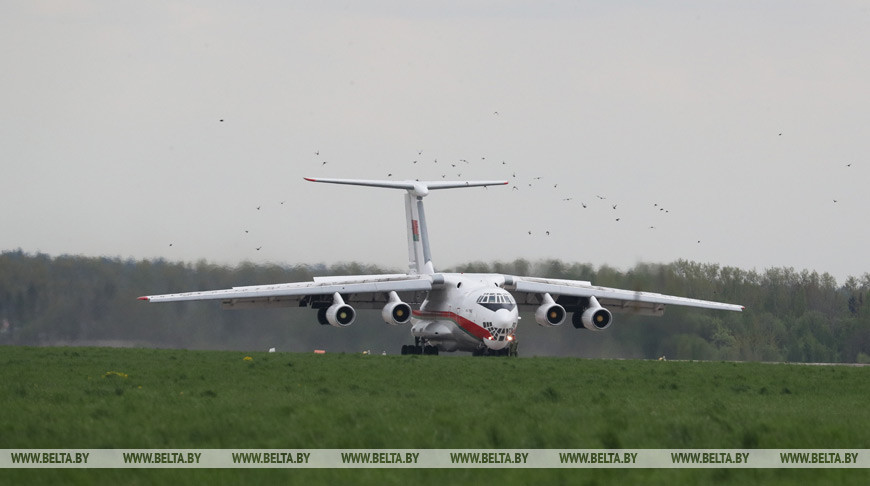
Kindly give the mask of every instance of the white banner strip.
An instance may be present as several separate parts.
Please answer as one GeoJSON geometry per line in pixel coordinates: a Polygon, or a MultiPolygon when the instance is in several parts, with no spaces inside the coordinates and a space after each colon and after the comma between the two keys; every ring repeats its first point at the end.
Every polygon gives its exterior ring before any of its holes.
{"type": "Polygon", "coordinates": [[[0,468],[870,468],[870,449],[625,449],[611,450],[589,449],[322,449],[5,449],[0,449],[0,468]]]}

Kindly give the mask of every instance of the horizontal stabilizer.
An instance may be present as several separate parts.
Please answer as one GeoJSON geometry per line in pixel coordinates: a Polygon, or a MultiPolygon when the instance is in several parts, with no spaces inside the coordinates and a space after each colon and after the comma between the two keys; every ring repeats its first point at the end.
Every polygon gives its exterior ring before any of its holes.
{"type": "Polygon", "coordinates": [[[505,185],[509,182],[504,180],[496,181],[396,181],[374,180],[341,179],[327,178],[314,178],[304,177],[306,181],[316,182],[354,185],[387,188],[403,189],[411,191],[416,195],[421,197],[427,195],[429,190],[468,187],[478,187],[496,185],[505,185]]]}

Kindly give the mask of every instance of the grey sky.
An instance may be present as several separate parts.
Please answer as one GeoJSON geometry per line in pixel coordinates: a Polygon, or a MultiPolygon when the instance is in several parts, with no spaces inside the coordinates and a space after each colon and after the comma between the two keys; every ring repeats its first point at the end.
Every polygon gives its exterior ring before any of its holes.
{"type": "Polygon", "coordinates": [[[673,2],[180,2],[12,1],[0,7],[0,153],[4,182],[0,199],[0,249],[190,261],[305,263],[356,261],[405,269],[406,253],[402,196],[397,191],[306,183],[302,176],[409,179],[509,179],[509,187],[434,192],[425,200],[436,269],[470,261],[554,258],[627,269],[639,261],[668,263],[679,258],[759,270],[784,266],[832,273],[840,281],[870,271],[867,257],[870,160],[870,7],[859,1],[673,2]]]}

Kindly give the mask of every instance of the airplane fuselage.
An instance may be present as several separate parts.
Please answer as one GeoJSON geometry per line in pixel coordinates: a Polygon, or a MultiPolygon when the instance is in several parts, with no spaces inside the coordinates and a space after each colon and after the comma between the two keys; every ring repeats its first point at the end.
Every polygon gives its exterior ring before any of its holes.
{"type": "Polygon", "coordinates": [[[507,347],[515,338],[515,333],[519,319],[517,304],[512,295],[499,286],[498,276],[478,274],[444,274],[444,285],[430,291],[418,310],[413,311],[411,322],[412,334],[417,340],[444,351],[498,351],[507,347]]]}

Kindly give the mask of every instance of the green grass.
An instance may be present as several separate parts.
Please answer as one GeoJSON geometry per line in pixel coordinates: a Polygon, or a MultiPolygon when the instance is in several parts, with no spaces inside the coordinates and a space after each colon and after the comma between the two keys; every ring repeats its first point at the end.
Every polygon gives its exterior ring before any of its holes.
{"type": "MultiPolygon", "coordinates": [[[[138,349],[1,347],[0,352],[0,448],[305,448],[475,449],[482,448],[552,449],[561,448],[867,448],[870,443],[870,368],[732,363],[586,360],[563,358],[498,358],[258,353],[138,349]]],[[[865,485],[870,477],[866,471],[826,470],[584,470],[460,470],[310,470],[306,471],[184,470],[36,470],[0,472],[0,480],[56,482],[118,481],[132,483],[274,480],[324,483],[368,480],[382,484],[466,482],[599,484],[613,482],[746,484],[807,482],[807,478],[865,485]]]]}

